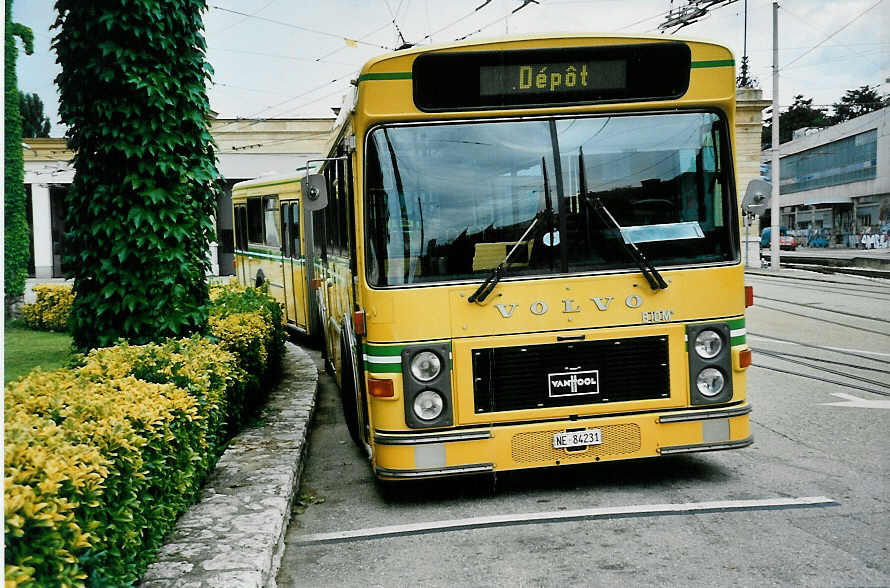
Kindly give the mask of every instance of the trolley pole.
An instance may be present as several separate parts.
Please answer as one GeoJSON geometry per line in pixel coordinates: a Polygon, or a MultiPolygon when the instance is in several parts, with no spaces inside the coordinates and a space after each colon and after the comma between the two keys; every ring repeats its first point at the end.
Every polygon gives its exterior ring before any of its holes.
{"type": "Polygon", "coordinates": [[[778,10],[779,6],[777,1],[773,1],[773,87],[772,110],[772,147],[771,178],[772,182],[771,203],[771,234],[770,245],[771,261],[770,266],[772,270],[780,270],[780,250],[779,246],[780,222],[780,165],[779,150],[780,140],[779,127],[780,123],[779,100],[778,36],[778,10]]]}

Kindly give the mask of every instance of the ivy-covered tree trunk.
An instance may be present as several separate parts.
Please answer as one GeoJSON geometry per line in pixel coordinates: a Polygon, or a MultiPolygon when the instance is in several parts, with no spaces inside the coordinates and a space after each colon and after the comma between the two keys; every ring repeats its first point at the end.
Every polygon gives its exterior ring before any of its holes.
{"type": "Polygon", "coordinates": [[[16,37],[22,38],[27,55],[33,53],[33,36],[30,29],[11,21],[13,0],[5,0],[5,133],[4,218],[4,271],[5,305],[6,309],[23,295],[24,291],[29,255],[29,236],[25,207],[24,168],[22,146],[22,120],[20,111],[16,67],[18,52],[16,37]]]}
{"type": "Polygon", "coordinates": [[[215,156],[209,129],[210,109],[204,86],[213,71],[205,61],[202,14],[207,9],[205,0],[57,0],[56,36],[53,45],[63,72],[56,79],[60,92],[60,119],[69,126],[67,141],[74,153],[75,178],[66,200],[66,253],[76,296],[71,315],[75,345],[82,349],[111,345],[121,337],[137,344],[187,334],[204,329],[208,313],[207,257],[213,229],[212,220],[217,199],[215,156]]]}

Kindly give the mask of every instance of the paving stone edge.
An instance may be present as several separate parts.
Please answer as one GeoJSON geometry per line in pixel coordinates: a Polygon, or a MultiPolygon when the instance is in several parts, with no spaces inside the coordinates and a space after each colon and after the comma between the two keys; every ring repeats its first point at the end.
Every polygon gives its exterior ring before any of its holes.
{"type": "Polygon", "coordinates": [[[277,575],[284,549],[284,539],[301,473],[311,418],[315,409],[318,374],[315,364],[306,352],[288,342],[282,364],[283,376],[260,415],[260,426],[245,430],[231,441],[205,485],[200,501],[183,514],[139,584],[142,588],[275,588],[277,575]]]}

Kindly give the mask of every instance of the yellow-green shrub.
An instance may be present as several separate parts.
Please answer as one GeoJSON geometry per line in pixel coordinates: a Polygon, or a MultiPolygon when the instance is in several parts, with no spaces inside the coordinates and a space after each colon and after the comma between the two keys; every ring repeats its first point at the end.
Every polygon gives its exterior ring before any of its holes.
{"type": "Polygon", "coordinates": [[[42,372],[38,370],[11,385],[5,394],[6,428],[5,498],[6,580],[21,584],[52,585],[76,584],[105,585],[129,584],[138,579],[136,571],[147,566],[148,558],[175,520],[177,512],[192,499],[196,489],[195,447],[199,445],[207,422],[193,397],[175,385],[144,382],[131,376],[94,382],[73,371],[42,372]]]}
{"type": "Polygon", "coordinates": [[[71,286],[58,284],[43,284],[32,287],[36,295],[36,300],[34,304],[27,304],[23,306],[22,311],[25,322],[30,328],[41,330],[60,331],[67,331],[68,327],[70,312],[74,297],[71,286]]]}
{"type": "Polygon", "coordinates": [[[36,371],[7,387],[5,397],[5,430],[6,586],[80,585],[103,586],[129,585],[138,580],[178,517],[198,496],[201,484],[214,466],[236,424],[242,423],[247,407],[257,403],[265,381],[277,371],[284,343],[280,307],[260,289],[229,287],[214,292],[209,339],[201,336],[133,347],[125,343],[89,352],[74,368],[52,372],[36,371]]]}
{"type": "Polygon", "coordinates": [[[247,287],[236,284],[220,286],[211,288],[211,305],[208,325],[211,336],[225,349],[239,357],[239,364],[248,374],[244,395],[244,404],[248,410],[263,400],[263,391],[269,388],[266,384],[278,376],[285,340],[283,314],[281,308],[275,300],[270,297],[264,288],[247,287]]]}

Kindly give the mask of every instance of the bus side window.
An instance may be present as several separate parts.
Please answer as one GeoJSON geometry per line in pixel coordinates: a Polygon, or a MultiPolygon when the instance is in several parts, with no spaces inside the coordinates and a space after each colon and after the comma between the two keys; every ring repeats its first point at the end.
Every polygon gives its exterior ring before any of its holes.
{"type": "MultiPolygon", "coordinates": [[[[347,186],[348,180],[346,176],[347,167],[345,160],[338,160],[336,163],[337,177],[337,191],[338,197],[337,204],[338,210],[337,214],[338,230],[338,245],[341,251],[341,255],[348,256],[349,247],[348,214],[348,199],[347,186]]],[[[339,155],[344,155],[345,151],[342,147],[338,152],[339,155]]]]}
{"type": "Polygon", "coordinates": [[[329,198],[328,206],[324,209],[326,230],[326,245],[329,253],[339,254],[337,230],[338,226],[337,220],[338,204],[339,195],[336,189],[336,173],[334,165],[329,165],[324,169],[329,198]]]}
{"type": "Polygon", "coordinates": [[[290,234],[292,242],[290,248],[290,253],[292,257],[297,258],[302,255],[300,240],[300,221],[298,204],[292,204],[289,205],[289,210],[290,226],[291,230],[290,234]]]}
{"type": "Polygon", "coordinates": [[[268,246],[275,247],[280,247],[281,241],[279,237],[278,216],[279,216],[277,195],[263,197],[263,218],[265,233],[265,239],[263,243],[268,246]]]}
{"type": "Polygon", "coordinates": [[[282,241],[282,256],[291,256],[290,246],[292,242],[290,238],[291,230],[290,224],[288,216],[289,210],[289,205],[284,203],[280,204],[280,221],[282,241]]]}
{"type": "Polygon", "coordinates": [[[262,202],[260,197],[251,197],[247,199],[246,215],[247,233],[247,239],[249,243],[264,244],[263,223],[262,202]]]}
{"type": "MultiPolygon", "coordinates": [[[[354,208],[354,189],[351,158],[347,157],[344,163],[345,177],[345,188],[344,227],[348,238],[344,240],[344,246],[349,252],[350,263],[353,274],[357,271],[357,261],[355,251],[356,243],[355,245],[354,208]]],[[[343,153],[348,156],[350,150],[344,149],[343,153]]]]}
{"type": "Polygon", "coordinates": [[[235,214],[235,233],[236,249],[243,251],[247,251],[247,223],[246,219],[247,215],[247,207],[244,205],[237,205],[234,210],[235,214]]]}
{"type": "Polygon", "coordinates": [[[328,253],[326,234],[326,216],[329,212],[329,206],[324,209],[311,212],[312,234],[312,238],[315,254],[326,262],[328,253]]]}

